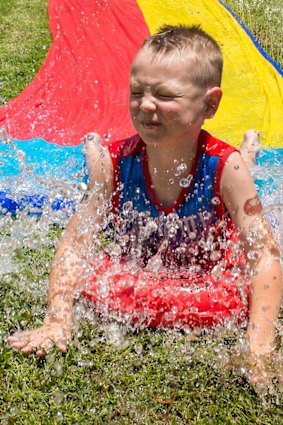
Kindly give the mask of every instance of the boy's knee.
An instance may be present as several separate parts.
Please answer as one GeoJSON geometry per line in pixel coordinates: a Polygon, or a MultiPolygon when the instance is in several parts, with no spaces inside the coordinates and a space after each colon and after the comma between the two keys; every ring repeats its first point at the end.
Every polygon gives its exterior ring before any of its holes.
{"type": "Polygon", "coordinates": [[[103,149],[100,137],[97,133],[92,132],[90,133],[89,133],[83,137],[83,144],[84,144],[82,152],[87,156],[92,153],[92,152],[95,148],[98,149],[103,149]]]}

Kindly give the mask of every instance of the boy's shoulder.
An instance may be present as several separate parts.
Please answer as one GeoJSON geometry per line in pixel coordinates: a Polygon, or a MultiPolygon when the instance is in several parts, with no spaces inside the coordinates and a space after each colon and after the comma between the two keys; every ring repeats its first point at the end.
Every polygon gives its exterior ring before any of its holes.
{"type": "Polygon", "coordinates": [[[108,148],[111,156],[114,157],[121,157],[119,158],[130,156],[140,151],[144,148],[144,143],[138,134],[135,134],[135,135],[128,138],[109,143],[106,145],[108,148]]]}
{"type": "Polygon", "coordinates": [[[213,136],[205,130],[201,130],[201,132],[199,142],[202,146],[205,153],[210,156],[218,156],[222,158],[227,158],[230,154],[234,152],[238,152],[238,149],[224,141],[221,140],[213,136]]]}
{"type": "MultiPolygon", "coordinates": [[[[234,147],[226,142],[219,139],[213,136],[205,130],[201,130],[198,143],[201,145],[201,148],[207,155],[212,156],[218,156],[224,159],[228,157],[232,152],[238,152],[238,149],[234,147]]],[[[127,157],[135,154],[139,152],[144,149],[145,145],[138,133],[133,136],[120,140],[105,144],[107,146],[112,157],[119,158],[127,157]]]]}

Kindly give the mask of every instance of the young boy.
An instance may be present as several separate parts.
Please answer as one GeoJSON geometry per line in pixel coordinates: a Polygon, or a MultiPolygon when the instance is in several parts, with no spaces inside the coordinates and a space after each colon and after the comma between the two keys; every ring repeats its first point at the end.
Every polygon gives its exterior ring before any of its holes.
{"type": "Polygon", "coordinates": [[[222,54],[216,42],[198,27],[166,26],[145,41],[133,62],[131,70],[129,107],[132,121],[138,135],[124,141],[113,143],[107,147],[102,146],[97,136],[87,136],[86,151],[90,168],[89,194],[72,219],[61,240],[51,270],[47,313],[42,328],[15,334],[9,338],[10,345],[26,354],[32,352],[41,357],[53,346],[64,352],[71,337],[72,310],[75,294],[85,281],[91,261],[95,258],[95,274],[85,293],[96,302],[97,309],[112,309],[126,313],[146,310],[148,315],[154,309],[153,316],[145,319],[151,325],[173,325],[172,316],[190,326],[212,325],[221,322],[221,316],[245,314],[245,301],[239,306],[239,300],[247,291],[247,277],[249,294],[247,339],[250,353],[258,359],[263,355],[269,355],[273,348],[276,322],[280,306],[282,291],[281,271],[279,255],[267,225],[262,218],[262,208],[247,167],[238,151],[201,130],[204,120],[214,117],[221,99],[222,54]],[[106,247],[106,252],[93,253],[92,248],[99,245],[99,235],[102,230],[112,242],[106,247]],[[167,289],[174,299],[171,317],[166,309],[167,289]]]}

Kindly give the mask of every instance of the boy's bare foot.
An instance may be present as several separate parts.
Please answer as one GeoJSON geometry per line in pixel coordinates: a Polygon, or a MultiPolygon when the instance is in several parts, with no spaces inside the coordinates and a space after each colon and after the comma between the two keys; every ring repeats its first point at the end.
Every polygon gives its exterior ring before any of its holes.
{"type": "Polygon", "coordinates": [[[249,168],[253,167],[255,164],[256,159],[256,155],[260,150],[261,149],[260,142],[260,133],[255,130],[247,130],[244,135],[244,137],[242,143],[240,147],[240,151],[243,159],[249,168]]]}

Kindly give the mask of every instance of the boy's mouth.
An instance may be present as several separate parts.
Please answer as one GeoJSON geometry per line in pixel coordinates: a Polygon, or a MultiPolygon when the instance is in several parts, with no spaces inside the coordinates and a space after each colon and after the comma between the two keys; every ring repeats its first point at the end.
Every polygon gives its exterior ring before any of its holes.
{"type": "Polygon", "coordinates": [[[159,122],[147,121],[141,121],[141,125],[146,129],[154,129],[160,126],[161,124],[159,122]]]}

